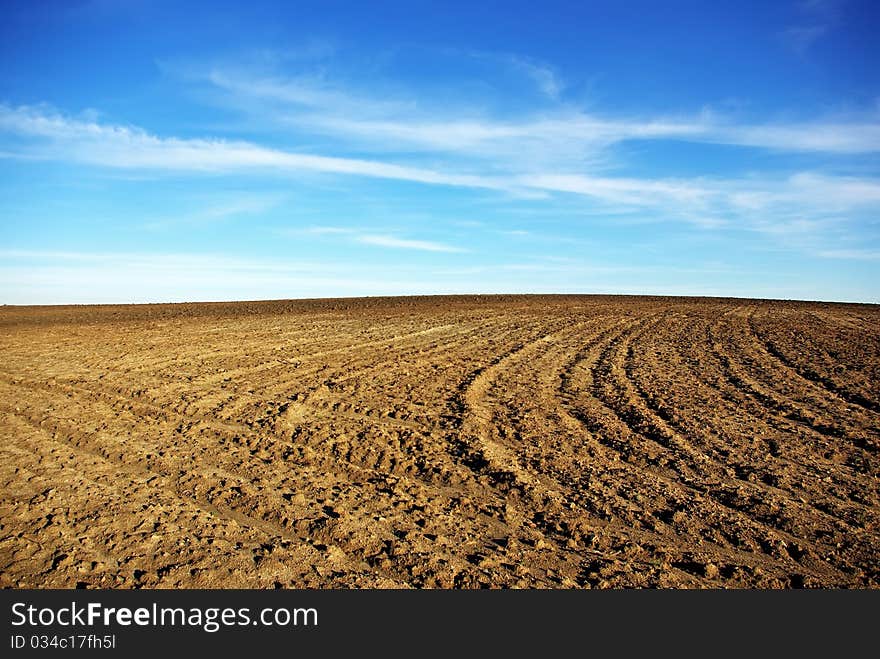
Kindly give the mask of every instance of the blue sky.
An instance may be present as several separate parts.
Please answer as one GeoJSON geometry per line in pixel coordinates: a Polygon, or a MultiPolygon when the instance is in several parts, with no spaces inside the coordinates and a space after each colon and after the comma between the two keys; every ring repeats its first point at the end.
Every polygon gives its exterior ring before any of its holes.
{"type": "Polygon", "coordinates": [[[87,2],[3,2],[0,46],[0,302],[13,304],[214,300],[441,293],[548,292],[709,295],[880,302],[880,5],[852,0],[769,2],[460,3],[159,2],[102,0],[87,2]]]}

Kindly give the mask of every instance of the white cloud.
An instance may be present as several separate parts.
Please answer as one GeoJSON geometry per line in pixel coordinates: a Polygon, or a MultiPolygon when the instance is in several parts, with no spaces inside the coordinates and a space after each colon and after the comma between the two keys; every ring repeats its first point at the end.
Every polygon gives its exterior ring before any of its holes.
{"type": "Polygon", "coordinates": [[[185,270],[201,271],[206,270],[223,270],[227,272],[243,272],[247,271],[272,274],[285,273],[331,272],[339,268],[319,261],[297,260],[276,261],[268,260],[255,261],[222,255],[191,253],[88,252],[80,252],[53,250],[0,249],[0,257],[5,261],[25,261],[50,263],[54,265],[69,263],[88,263],[155,271],[168,271],[175,272],[185,270]]]}
{"type": "Polygon", "coordinates": [[[798,23],[787,28],[781,34],[784,43],[799,56],[804,56],[813,45],[832,30],[840,21],[843,2],[839,0],[802,0],[796,3],[795,7],[800,15],[798,23]]]}
{"type": "Polygon", "coordinates": [[[791,231],[798,229],[805,234],[828,223],[827,216],[845,217],[850,213],[880,208],[880,182],[875,179],[848,177],[833,177],[811,172],[801,172],[784,178],[741,178],[645,179],[592,177],[580,175],[544,174],[520,177],[516,180],[518,184],[554,192],[565,192],[589,197],[614,209],[629,207],[640,208],[659,221],[679,220],[704,228],[716,228],[729,224],[766,231],[773,231],[773,227],[787,227],[791,231]],[[796,219],[801,224],[790,224],[796,219]]]}
{"type": "MultiPolygon", "coordinates": [[[[239,107],[250,99],[261,102],[250,110],[288,128],[344,138],[387,151],[406,149],[447,152],[475,158],[503,158],[509,160],[527,155],[527,161],[569,163],[589,157],[598,158],[600,150],[627,140],[675,140],[734,145],[791,152],[872,153],[880,151],[880,125],[873,116],[869,121],[822,119],[804,122],[737,123],[704,111],[689,116],[612,118],[589,114],[559,103],[537,115],[505,120],[492,120],[471,109],[449,106],[440,112],[436,107],[423,108],[416,100],[371,96],[351,91],[320,78],[301,76],[294,78],[255,78],[238,72],[214,70],[205,75],[205,80],[227,93],[223,101],[239,107]]],[[[551,70],[512,55],[507,60],[546,79],[546,93],[551,96],[558,84],[551,70]]]]}
{"type": "Polygon", "coordinates": [[[0,131],[43,140],[7,153],[29,157],[69,160],[86,164],[127,169],[146,169],[215,173],[255,170],[290,172],[304,171],[343,174],[408,181],[430,184],[501,190],[509,189],[501,180],[475,175],[450,173],[375,161],[304,154],[263,147],[249,142],[217,139],[199,139],[161,138],[136,128],[85,122],[31,107],[12,108],[0,104],[0,131]]]}
{"type": "Polygon", "coordinates": [[[828,31],[828,26],[824,25],[809,25],[805,26],[796,26],[788,28],[782,33],[782,37],[786,44],[798,55],[804,55],[808,49],[828,31]]]}
{"type": "Polygon", "coordinates": [[[834,250],[824,250],[817,252],[820,257],[832,259],[855,260],[868,260],[873,261],[880,260],[880,249],[838,249],[834,250]]]}
{"type": "Polygon", "coordinates": [[[527,77],[531,79],[543,94],[553,100],[557,100],[564,87],[562,82],[553,69],[546,65],[524,57],[513,55],[509,55],[508,60],[509,64],[514,68],[523,72],[527,77]]]}
{"type": "Polygon", "coordinates": [[[199,209],[180,213],[172,216],[154,218],[145,223],[144,227],[150,229],[163,229],[176,227],[182,224],[205,224],[242,216],[258,216],[278,206],[282,201],[282,197],[275,195],[260,196],[252,195],[235,195],[225,196],[221,194],[212,198],[211,203],[199,209]]]}
{"type": "Polygon", "coordinates": [[[442,243],[430,241],[405,239],[387,235],[381,235],[365,234],[357,236],[357,241],[364,244],[390,248],[406,249],[435,252],[445,252],[450,253],[467,251],[463,249],[442,243]]]}
{"type": "Polygon", "coordinates": [[[337,236],[364,245],[435,252],[457,253],[468,251],[464,249],[442,243],[431,241],[412,239],[406,239],[386,234],[367,232],[358,229],[329,226],[311,226],[302,228],[294,228],[282,230],[282,234],[294,236],[310,235],[321,236],[337,236]]]}
{"type": "Polygon", "coordinates": [[[632,205],[656,205],[667,200],[692,204],[698,203],[708,195],[709,191],[699,185],[689,182],[621,178],[608,178],[563,174],[538,174],[523,176],[516,180],[525,186],[552,191],[569,192],[598,198],[604,201],[632,205]]]}
{"type": "Polygon", "coordinates": [[[390,113],[413,109],[414,104],[356,94],[327,82],[323,77],[315,75],[303,75],[296,77],[256,77],[246,72],[213,68],[204,77],[206,82],[233,95],[241,103],[251,99],[257,99],[280,108],[304,108],[321,110],[332,108],[339,112],[346,113],[355,112],[361,116],[377,115],[386,116],[390,113]]]}
{"type": "Polygon", "coordinates": [[[880,180],[851,177],[832,177],[810,172],[802,172],[793,175],[788,179],[792,189],[792,194],[798,197],[808,196],[826,208],[850,208],[858,206],[868,206],[880,203],[880,180]]]}
{"type": "Polygon", "coordinates": [[[880,151],[880,123],[855,122],[847,123],[831,121],[827,122],[733,126],[720,126],[708,131],[707,142],[716,141],[720,143],[762,148],[780,151],[790,151],[843,154],[875,153],[880,151]]]}
{"type": "Polygon", "coordinates": [[[333,234],[331,235],[347,234],[352,232],[352,230],[346,228],[331,226],[311,226],[300,230],[300,232],[315,235],[322,235],[333,234]]]}
{"type": "Polygon", "coordinates": [[[697,117],[690,119],[658,119],[608,120],[581,114],[571,114],[520,122],[507,122],[470,119],[452,119],[445,121],[360,119],[329,114],[302,117],[300,122],[317,131],[353,139],[378,143],[389,149],[419,149],[461,153],[475,157],[494,157],[533,153],[538,148],[541,155],[554,151],[560,160],[570,160],[579,153],[581,157],[618,143],[633,140],[674,140],[742,146],[780,151],[843,154],[880,153],[880,123],[819,121],[783,124],[737,125],[697,117]]]}
{"type": "MultiPolygon", "coordinates": [[[[682,221],[706,228],[720,226],[731,220],[746,227],[785,222],[796,216],[811,220],[818,216],[874,208],[880,205],[880,182],[873,178],[835,177],[807,171],[780,178],[714,178],[662,179],[592,176],[546,165],[525,174],[500,162],[483,175],[461,173],[462,162],[440,160],[435,168],[418,167],[379,160],[354,159],[291,152],[247,142],[205,138],[185,139],[152,135],[136,127],[118,126],[70,118],[44,108],[24,107],[16,108],[0,105],[0,131],[14,136],[5,152],[11,157],[36,157],[127,170],[166,171],[174,173],[244,173],[286,175],[311,172],[398,180],[425,184],[500,191],[514,195],[538,197],[565,192],[589,198],[610,214],[628,208],[642,210],[658,221],[682,221]]],[[[438,251],[455,251],[448,246],[422,241],[407,241],[379,235],[371,243],[438,251]]],[[[260,200],[237,208],[217,208],[216,214],[259,212],[260,200]]],[[[636,132],[643,135],[670,130],[664,123],[642,123],[636,132]]],[[[565,134],[560,125],[550,121],[543,125],[546,134],[565,134]]],[[[876,129],[863,134],[863,146],[880,139],[876,129]]],[[[842,140],[837,147],[854,148],[857,142],[842,140]]],[[[602,130],[621,134],[623,129],[603,125],[602,130]]],[[[479,140],[480,128],[475,128],[470,138],[479,140]]],[[[504,132],[503,125],[491,129],[504,132]]]]}

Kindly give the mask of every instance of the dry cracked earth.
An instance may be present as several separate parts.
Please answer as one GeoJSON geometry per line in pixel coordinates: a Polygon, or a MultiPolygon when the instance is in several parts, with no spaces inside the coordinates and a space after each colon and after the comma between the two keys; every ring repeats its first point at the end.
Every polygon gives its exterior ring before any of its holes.
{"type": "Polygon", "coordinates": [[[5,307],[0,310],[0,587],[122,588],[362,588],[877,587],[880,582],[880,306],[717,299],[571,296],[483,296],[92,307],[5,307]]]}

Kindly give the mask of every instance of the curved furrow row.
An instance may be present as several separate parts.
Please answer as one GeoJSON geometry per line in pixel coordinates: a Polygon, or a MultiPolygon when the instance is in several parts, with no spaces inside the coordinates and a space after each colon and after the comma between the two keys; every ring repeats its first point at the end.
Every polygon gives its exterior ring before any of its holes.
{"type": "MultiPolygon", "coordinates": [[[[790,450],[778,448],[797,444],[798,450],[804,446],[802,433],[783,435],[766,424],[762,414],[725,393],[730,393],[706,385],[704,378],[712,378],[713,362],[702,360],[697,374],[688,381],[680,377],[688,370],[667,351],[662,354],[677,376],[674,381],[658,378],[659,366],[649,360],[643,365],[641,383],[646,395],[675,428],[688,437],[699,436],[715,447],[712,452],[718,464],[727,472],[726,484],[718,490],[752,492],[751,498],[758,506],[760,520],[813,543],[825,544],[858,534],[861,530],[873,527],[878,520],[877,510],[864,496],[865,476],[854,470],[840,470],[838,465],[830,461],[802,459],[800,464],[779,454],[790,450]],[[716,402],[710,406],[696,405],[683,410],[681,400],[712,400],[716,402]],[[830,482],[828,492],[816,493],[814,483],[818,480],[830,482]],[[770,447],[761,447],[767,441],[770,447]]],[[[869,536],[849,547],[849,553],[857,555],[865,551],[869,536]]],[[[661,335],[656,338],[662,347],[680,344],[670,337],[661,335]]],[[[640,352],[650,354],[654,348],[647,344],[640,352]]],[[[838,561],[844,568],[848,559],[842,555],[838,561]]],[[[812,547],[813,553],[820,554],[821,547],[812,547]]],[[[682,341],[684,345],[694,346],[694,341],[682,341]]]]}
{"type": "MultiPolygon", "coordinates": [[[[729,336],[721,337],[717,328],[727,314],[721,314],[701,325],[690,319],[671,333],[659,333],[645,349],[649,353],[658,353],[667,367],[666,371],[650,368],[642,369],[641,386],[653,390],[649,397],[657,401],[658,413],[668,421],[689,424],[692,432],[696,414],[704,434],[715,439],[720,457],[727,463],[731,457],[731,451],[723,448],[727,442],[747,440],[744,455],[755,453],[773,460],[783,459],[778,438],[797,434],[800,441],[809,441],[815,452],[820,453],[838,445],[841,431],[821,426],[817,428],[811,412],[752,378],[742,364],[751,360],[748,356],[738,359],[731,355],[730,348],[734,342],[729,336]],[[690,414],[682,413],[693,396],[703,404],[690,406],[690,414]],[[722,429],[727,429],[724,438],[718,436],[722,429]]],[[[832,461],[819,455],[819,462],[831,465],[832,461]]],[[[812,461],[803,467],[813,468],[817,465],[812,461]]]]}
{"type": "MultiPolygon", "coordinates": [[[[714,561],[724,567],[726,577],[731,578],[742,565],[754,565],[756,561],[742,551],[731,548],[721,562],[713,551],[686,555],[676,546],[681,544],[680,532],[676,528],[682,502],[692,495],[686,486],[665,476],[650,466],[618,459],[618,453],[607,440],[607,431],[619,423],[611,412],[597,401],[573,394],[572,382],[584,378],[575,372],[597,359],[603,343],[622,332],[619,322],[587,336],[574,335],[554,344],[539,363],[533,376],[539,385],[535,405],[529,408],[529,414],[505,419],[508,424],[519,428],[522,436],[558,437],[557,441],[539,443],[531,453],[533,468],[556,480],[564,494],[564,503],[553,512],[550,529],[568,546],[575,545],[582,554],[580,581],[594,585],[659,586],[673,572],[695,584],[706,582],[704,571],[714,561]],[[632,565],[641,565],[633,574],[632,565]]],[[[763,566],[773,573],[772,561],[766,560],[763,566]]]]}
{"type": "Polygon", "coordinates": [[[762,339],[755,331],[752,319],[757,309],[744,309],[730,317],[736,321],[731,330],[736,340],[735,347],[754,372],[768,387],[783,395],[801,412],[807,415],[806,422],[810,423],[818,430],[855,440],[861,449],[876,453],[880,448],[865,435],[865,429],[878,422],[877,414],[862,406],[854,405],[816,379],[808,378],[774,354],[766,340],[762,339]],[[815,418],[824,416],[825,420],[815,418]]]}
{"type": "MultiPolygon", "coordinates": [[[[831,374],[842,378],[847,386],[855,385],[865,391],[876,390],[876,383],[880,374],[880,364],[877,359],[880,354],[880,338],[875,335],[875,326],[863,317],[859,319],[838,309],[833,313],[827,308],[820,306],[799,310],[796,317],[805,330],[797,335],[798,345],[792,353],[793,358],[806,355],[804,348],[809,348],[809,359],[831,374]]],[[[755,329],[760,328],[775,339],[783,339],[791,334],[785,331],[785,322],[780,322],[781,315],[765,309],[761,315],[753,314],[752,319],[755,329]]],[[[790,323],[792,313],[782,317],[790,323]]]]}
{"type": "MultiPolygon", "coordinates": [[[[707,478],[701,475],[706,470],[702,463],[684,471],[675,465],[675,460],[682,460],[681,456],[668,457],[651,448],[656,442],[645,443],[638,430],[626,424],[615,409],[596,395],[598,387],[594,378],[604,372],[595,366],[609,353],[607,348],[590,355],[579,355],[586,363],[572,370],[575,375],[562,385],[563,392],[576,403],[573,414],[604,446],[616,451],[622,451],[622,463],[641,478],[664,482],[659,491],[663,494],[653,502],[659,522],[705,534],[705,539],[729,550],[755,552],[766,556],[745,563],[758,564],[779,574],[790,571],[793,558],[806,559],[796,563],[799,570],[816,575],[827,574],[827,569],[804,556],[804,546],[791,533],[755,518],[752,512],[742,508],[758,504],[760,500],[739,493],[736,488],[728,490],[724,487],[724,479],[714,474],[707,478]],[[609,443],[609,436],[620,438],[609,443]]],[[[728,556],[723,558],[728,564],[737,565],[737,560],[728,556]]],[[[642,487],[641,499],[647,498],[642,487]]]]}
{"type": "Polygon", "coordinates": [[[513,360],[528,358],[553,336],[551,332],[535,338],[529,338],[513,346],[467,376],[457,388],[456,394],[450,403],[451,411],[459,420],[449,451],[454,457],[474,472],[487,478],[494,487],[504,492],[514,488],[523,493],[540,487],[538,481],[519,465],[515,457],[500,443],[492,438],[493,405],[486,398],[495,380],[513,360]]]}
{"type": "MultiPolygon", "coordinates": [[[[754,310],[746,319],[746,325],[750,334],[762,347],[765,352],[785,368],[810,385],[821,388],[830,395],[873,414],[874,424],[878,423],[876,414],[880,413],[880,389],[875,378],[866,383],[866,389],[847,387],[835,375],[822,369],[814,353],[810,360],[791,356],[792,348],[786,348],[783,342],[765,331],[758,329],[754,310]]],[[[809,341],[812,353],[818,352],[814,344],[807,339],[807,332],[792,338],[794,342],[809,341]]],[[[880,349],[875,347],[873,361],[880,359],[880,349]]],[[[799,352],[804,353],[803,348],[799,352]]]]}
{"type": "Polygon", "coordinates": [[[697,479],[711,468],[709,457],[672,430],[667,423],[654,413],[633,385],[627,374],[627,364],[631,357],[631,343],[635,337],[660,321],[652,314],[632,326],[609,343],[601,353],[594,367],[593,383],[594,395],[616,414],[619,419],[632,430],[635,436],[642,438],[642,444],[648,442],[655,445],[656,449],[640,447],[651,463],[655,461],[662,466],[670,466],[685,482],[697,479]]]}
{"type": "Polygon", "coordinates": [[[463,369],[464,363],[451,364],[441,369],[439,365],[450,356],[479,348],[488,348],[487,341],[502,343],[522,331],[490,325],[477,327],[469,334],[463,331],[453,335],[450,342],[427,347],[415,345],[405,350],[383,355],[366,354],[344,362],[312,369],[292,370],[280,379],[264,379],[251,381],[247,386],[254,391],[251,397],[238,399],[232,406],[221,405],[210,410],[213,415],[233,418],[248,417],[265,420],[273,414],[272,410],[263,410],[259,407],[268,403],[278,407],[278,401],[308,399],[319,406],[332,406],[367,416],[393,416],[433,426],[437,419],[418,414],[418,402],[431,400],[435,395],[436,383],[455,376],[454,371],[463,369]],[[423,377],[415,377],[413,372],[419,369],[430,371],[423,377]],[[390,378],[394,384],[383,386],[390,378]]]}
{"type": "MultiPolygon", "coordinates": [[[[462,388],[463,420],[454,448],[456,455],[480,477],[485,478],[505,499],[504,511],[510,532],[523,544],[545,550],[552,547],[552,582],[571,585],[589,583],[584,559],[616,562],[621,549],[616,543],[621,542],[628,555],[628,565],[639,566],[639,572],[649,572],[653,568],[646,559],[630,555],[632,547],[625,537],[600,518],[585,519],[582,508],[575,509],[574,503],[580,495],[571,491],[571,483],[560,470],[549,469],[535,461],[534,447],[566,452],[572,438],[558,434],[566,430],[557,423],[547,428],[530,426],[519,431],[524,419],[534,422],[541,413],[542,403],[556,404],[541,397],[546,388],[539,381],[553,368],[557,348],[592,326],[608,327],[612,323],[605,319],[585,321],[582,317],[563,322],[563,327],[548,327],[552,332],[526,342],[492,362],[490,366],[477,372],[462,388]],[[508,399],[529,400],[525,408],[515,409],[506,404],[508,399]],[[533,438],[527,446],[525,438],[533,438]]],[[[608,329],[593,329],[589,336],[599,336],[608,329]]],[[[561,464],[566,461],[561,454],[556,454],[561,464]]]]}
{"type": "MultiPolygon", "coordinates": [[[[251,380],[250,387],[259,389],[248,393],[228,390],[218,394],[207,394],[195,383],[189,383],[188,388],[194,395],[159,396],[157,389],[148,383],[142,385],[137,383],[121,384],[119,380],[114,381],[112,388],[103,386],[103,380],[88,382],[87,386],[69,385],[75,387],[75,391],[89,395],[102,395],[106,398],[122,401],[129,400],[131,405],[142,411],[155,412],[165,416],[169,411],[179,415],[184,422],[196,421],[236,432],[245,432],[261,425],[259,412],[267,401],[271,402],[275,394],[287,398],[292,383],[302,384],[307,383],[309,389],[317,390],[321,388],[320,380],[312,383],[310,379],[321,367],[294,372],[296,376],[285,382],[270,378],[266,383],[272,386],[273,391],[264,391],[251,380]],[[206,406],[204,401],[222,397],[221,403],[214,406],[206,406]],[[235,407],[227,413],[222,414],[225,402],[235,402],[235,407]],[[243,413],[248,408],[256,414],[243,413]]],[[[352,377],[374,371],[384,366],[376,363],[375,356],[367,355],[355,362],[363,367],[355,369],[351,363],[343,372],[352,377]]],[[[406,353],[411,354],[424,350],[415,343],[406,353]]],[[[468,340],[465,332],[460,332],[456,334],[460,342],[468,340]]],[[[433,350],[442,351],[447,346],[438,346],[433,350]]]]}
{"type": "MultiPolygon", "coordinates": [[[[151,327],[146,337],[135,329],[133,338],[128,340],[126,328],[116,328],[118,340],[114,346],[108,346],[108,352],[128,346],[128,341],[142,341],[147,344],[141,349],[156,355],[143,363],[130,365],[130,372],[152,375],[154,371],[169,373],[182,366],[191,365],[209,369],[214,361],[224,364],[246,355],[253,366],[276,356],[281,346],[287,351],[323,352],[344,351],[347,346],[364,342],[358,340],[361,323],[337,318],[322,323],[311,317],[306,324],[298,317],[273,316],[268,318],[234,319],[215,327],[205,327],[188,323],[174,323],[169,329],[168,324],[151,327]],[[167,345],[176,340],[180,341],[177,349],[169,354],[167,345]],[[209,352],[204,349],[207,345],[213,346],[209,352]]],[[[380,331],[381,326],[367,333],[371,341],[387,341],[380,331]]]]}
{"type": "MultiPolygon", "coordinates": [[[[551,459],[544,462],[529,456],[528,447],[520,447],[520,461],[533,467],[541,477],[553,479],[555,488],[569,504],[577,504],[570,515],[565,504],[553,507],[545,506],[541,513],[542,527],[551,538],[555,535],[568,545],[576,545],[584,538],[584,528],[622,529],[621,523],[628,525],[622,536],[628,552],[640,551],[642,547],[667,547],[673,543],[665,542],[654,530],[665,526],[658,517],[645,516],[643,508],[658,495],[656,491],[646,491],[645,481],[659,483],[666,493],[659,506],[653,502],[661,511],[661,517],[671,520],[677,516],[675,507],[669,507],[669,499],[676,498],[682,500],[688,487],[659,475],[640,469],[634,478],[625,473],[626,467],[617,468],[609,479],[606,467],[597,472],[591,469],[593,462],[564,449],[566,443],[577,444],[585,429],[564,411],[545,420],[546,432],[539,433],[551,459]],[[560,469],[574,459],[578,469],[589,473],[586,478],[578,478],[572,470],[560,469]],[[627,489],[634,494],[636,502],[608,493],[627,489]],[[551,437],[559,436],[561,441],[550,442],[551,437]],[[588,510],[591,516],[585,519],[583,512],[588,510]],[[583,492],[584,483],[589,489],[583,492]]],[[[516,398],[516,384],[543,379],[542,390],[546,390],[546,378],[540,374],[552,373],[565,358],[556,348],[565,338],[547,343],[545,350],[508,364],[501,380],[505,380],[500,388],[516,398]]],[[[501,427],[513,428],[514,437],[535,436],[544,426],[535,427],[534,413],[554,407],[542,398],[541,405],[517,411],[515,416],[506,413],[510,408],[501,407],[502,413],[497,420],[501,427]],[[528,419],[529,427],[523,427],[523,419],[528,419]]],[[[729,549],[726,563],[754,564],[755,560],[740,550],[729,549]]],[[[601,539],[590,533],[591,547],[601,546],[601,539]]],[[[675,551],[660,549],[662,555],[675,558],[675,551]]],[[[616,462],[599,458],[594,462],[603,466],[616,462]]],[[[765,561],[765,568],[771,566],[774,561],[765,561]]],[[[595,335],[607,335],[610,331],[606,330],[595,335]]],[[[598,553],[595,549],[582,551],[598,553]]],[[[636,559],[630,554],[630,562],[636,559]]]]}
{"type": "MultiPolygon", "coordinates": [[[[275,380],[273,371],[291,371],[304,360],[321,355],[339,355],[360,350],[369,345],[382,346],[409,339],[411,349],[420,347],[419,339],[427,333],[439,331],[441,326],[398,335],[393,338],[375,339],[367,343],[337,340],[341,345],[333,349],[308,353],[297,358],[283,341],[279,344],[277,333],[271,333],[261,326],[260,331],[241,336],[232,342],[238,346],[234,351],[224,351],[219,362],[215,350],[207,350],[203,336],[195,335],[186,343],[188,349],[175,351],[175,356],[167,363],[160,360],[134,360],[130,363],[117,357],[114,365],[125,373],[124,378],[132,382],[131,388],[157,393],[174,403],[184,399],[194,402],[207,398],[210,404],[210,393],[206,398],[204,390],[211,391],[217,384],[234,383],[236,374],[244,378],[244,382],[254,380],[256,375],[267,381],[275,380]],[[212,365],[205,364],[205,355],[212,360],[212,365]],[[235,367],[235,363],[245,361],[245,366],[235,367]],[[139,374],[144,385],[137,384],[139,374]],[[156,387],[156,379],[163,382],[156,387]]],[[[298,330],[289,330],[290,334],[312,336],[311,342],[318,347],[325,336],[314,327],[305,324],[298,330]]],[[[168,345],[175,337],[163,336],[157,338],[158,346],[166,353],[163,347],[168,345]]],[[[323,366],[319,364],[304,370],[298,377],[321,370],[323,366]]],[[[467,328],[459,327],[456,333],[463,334],[467,328]]],[[[361,363],[367,363],[368,359],[360,359],[361,363]]],[[[219,334],[216,338],[226,338],[219,334]]],[[[217,392],[222,397],[225,392],[217,392]]]]}
{"type": "MultiPolygon", "coordinates": [[[[646,395],[658,409],[658,413],[683,433],[702,436],[713,441],[715,458],[734,474],[741,474],[748,480],[758,480],[774,488],[791,489],[796,478],[823,479],[830,474],[845,481],[863,477],[864,465],[858,461],[853,467],[842,463],[842,456],[852,459],[852,452],[833,437],[824,435],[779,413],[780,403],[746,385],[740,369],[722,349],[713,337],[712,326],[718,319],[707,323],[705,331],[692,327],[683,328],[682,341],[661,333],[653,344],[644,349],[659,354],[669,373],[680,374],[675,377],[668,376],[661,368],[644,368],[639,379],[646,395]],[[704,405],[688,405],[694,399],[704,401],[704,405]],[[808,457],[803,456],[802,448],[809,448],[808,457]],[[776,403],[766,407],[768,399],[776,403]]],[[[831,493],[844,506],[853,504],[846,494],[831,493]]],[[[789,493],[797,498],[805,497],[809,492],[794,487],[789,493]]],[[[842,519],[847,516],[834,514],[842,519]]]]}
{"type": "Polygon", "coordinates": [[[744,332],[729,321],[735,310],[731,310],[706,329],[712,353],[721,364],[726,378],[735,389],[744,393],[780,420],[802,425],[811,431],[830,438],[839,438],[847,435],[846,419],[829,412],[827,400],[792,390],[788,382],[779,378],[779,368],[773,369],[761,359],[761,355],[756,353],[753,346],[743,346],[744,332]],[[775,381],[770,378],[771,374],[775,374],[775,381]]]}
{"type": "MultiPolygon", "coordinates": [[[[351,403],[353,385],[362,379],[368,383],[366,394],[369,398],[376,398],[378,392],[373,389],[383,373],[399,373],[399,367],[414,359],[418,362],[430,364],[435,357],[441,357],[448,353],[457,354],[465,347],[473,344],[473,331],[491,332],[495,325],[463,328],[447,337],[448,342],[427,347],[417,342],[397,348],[392,352],[368,352],[347,356],[340,362],[321,363],[310,366],[289,365],[277,373],[261,373],[259,377],[248,378],[223,384],[226,390],[232,389],[237,395],[218,396],[214,405],[210,409],[211,414],[225,418],[259,418],[272,411],[259,409],[266,403],[278,405],[283,401],[302,395],[345,398],[351,403]]],[[[401,414],[411,405],[404,403],[394,412],[401,414]]],[[[413,379],[405,384],[411,386],[420,381],[413,379]]]]}
{"type": "Polygon", "coordinates": [[[836,479],[846,479],[848,473],[876,474],[880,465],[873,451],[869,431],[858,423],[858,415],[844,414],[827,400],[818,399],[815,392],[793,388],[789,381],[781,376],[786,372],[776,368],[776,386],[765,385],[773,372],[749,351],[739,348],[738,340],[727,333],[723,339],[718,336],[714,325],[709,332],[711,351],[708,356],[717,359],[725,378],[731,385],[730,390],[732,400],[743,394],[748,398],[736,401],[753,414],[754,423],[760,426],[768,424],[778,432],[757,433],[767,446],[767,452],[773,457],[804,454],[806,444],[811,447],[805,465],[807,471],[816,471],[820,465],[824,468],[823,479],[832,471],[836,479]]]}
{"type": "MultiPolygon", "coordinates": [[[[276,370],[283,370],[291,365],[298,365],[335,356],[357,353],[373,354],[367,351],[375,349],[380,353],[383,349],[394,348],[401,344],[413,351],[421,346],[420,339],[437,334],[443,335],[444,331],[454,330],[453,334],[464,334],[469,329],[466,325],[451,323],[368,341],[350,344],[348,343],[332,349],[301,353],[282,342],[273,348],[258,365],[249,365],[233,369],[224,370],[220,373],[200,378],[198,383],[202,386],[209,386],[226,379],[233,379],[240,376],[245,376],[249,379],[270,378],[276,370]],[[277,353],[283,353],[283,358],[277,353]]],[[[363,354],[358,354],[358,361],[365,361],[363,354]]],[[[321,366],[314,366],[312,370],[319,370],[321,366]]]]}

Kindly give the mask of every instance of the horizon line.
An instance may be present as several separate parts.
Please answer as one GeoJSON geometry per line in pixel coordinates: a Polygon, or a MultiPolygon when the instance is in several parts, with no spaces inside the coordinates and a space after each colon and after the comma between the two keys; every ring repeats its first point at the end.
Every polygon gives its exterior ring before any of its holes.
{"type": "Polygon", "coordinates": [[[557,292],[553,293],[518,292],[474,292],[470,293],[422,293],[399,295],[388,294],[315,297],[268,298],[211,300],[207,299],[193,300],[138,302],[114,302],[50,303],[18,304],[0,303],[0,308],[11,309],[79,307],[115,307],[238,304],[265,304],[287,302],[317,302],[371,300],[399,300],[429,298],[471,298],[538,297],[567,297],[598,298],[603,297],[659,299],[672,298],[684,300],[735,300],[749,302],[760,302],[857,305],[880,306],[880,301],[791,298],[766,298],[735,295],[664,294],[660,293],[570,293],[557,292]]]}

